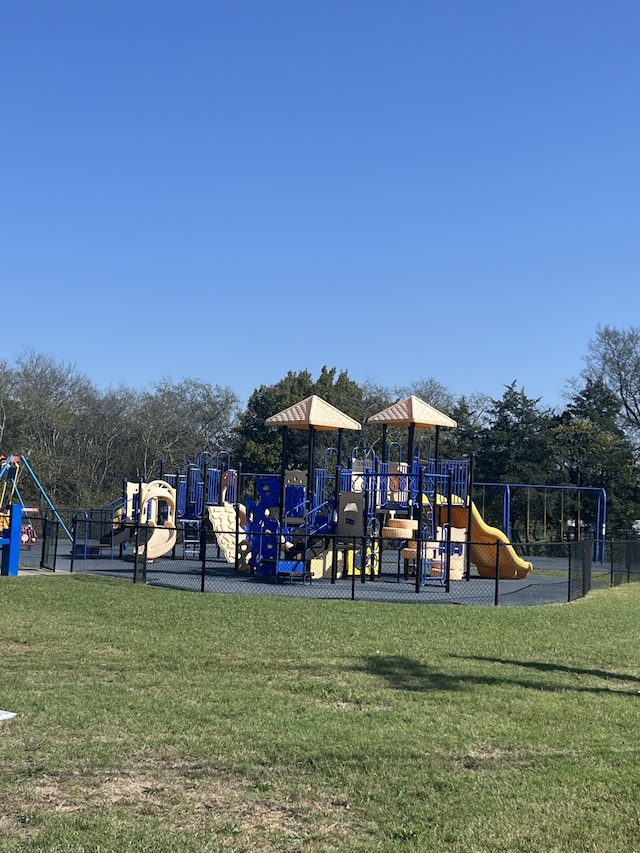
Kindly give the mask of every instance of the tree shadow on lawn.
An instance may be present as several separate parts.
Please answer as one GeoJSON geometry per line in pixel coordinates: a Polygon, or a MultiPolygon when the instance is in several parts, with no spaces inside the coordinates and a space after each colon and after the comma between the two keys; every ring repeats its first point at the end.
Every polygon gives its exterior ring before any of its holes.
{"type": "MultiPolygon", "coordinates": [[[[447,673],[406,656],[369,655],[359,659],[360,663],[347,668],[352,671],[360,672],[385,680],[388,686],[398,690],[418,692],[445,691],[459,691],[478,685],[508,685],[553,693],[569,691],[594,694],[609,693],[637,696],[639,691],[619,689],[610,685],[588,687],[576,684],[571,678],[557,683],[535,680],[524,680],[519,678],[468,673],[447,673]]],[[[598,677],[610,682],[613,678],[620,681],[638,683],[638,678],[597,670],[583,670],[557,665],[489,658],[465,658],[461,656],[450,655],[454,658],[528,667],[545,672],[598,677]]]]}
{"type": "Polygon", "coordinates": [[[640,677],[628,674],[611,671],[568,666],[563,664],[546,662],[514,660],[485,656],[464,656],[452,654],[451,657],[463,660],[468,660],[502,664],[551,673],[564,673],[572,675],[585,676],[600,678],[606,681],[617,681],[640,684],[640,677]]]}

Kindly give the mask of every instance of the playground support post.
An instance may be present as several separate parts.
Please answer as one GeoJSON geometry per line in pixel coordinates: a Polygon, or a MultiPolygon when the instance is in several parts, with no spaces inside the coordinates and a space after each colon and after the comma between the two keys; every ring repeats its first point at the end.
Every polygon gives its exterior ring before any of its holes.
{"type": "Polygon", "coordinates": [[[19,553],[21,537],[22,515],[22,505],[12,504],[9,510],[9,526],[0,542],[2,549],[2,555],[0,567],[0,576],[17,576],[19,567],[19,553]]]}
{"type": "Polygon", "coordinates": [[[512,538],[511,525],[511,492],[509,484],[504,484],[503,493],[503,531],[511,541],[512,538]]]}
{"type": "Polygon", "coordinates": [[[309,428],[308,447],[307,484],[306,496],[307,506],[307,513],[312,509],[315,489],[315,482],[313,482],[315,467],[315,427],[311,424],[309,428]]]}
{"type": "Polygon", "coordinates": [[[415,423],[412,422],[409,426],[408,439],[408,446],[407,459],[409,471],[410,471],[412,466],[414,446],[415,432],[415,423]]]}
{"type": "MultiPolygon", "coordinates": [[[[234,497],[234,515],[235,513],[234,524],[235,543],[234,552],[234,571],[237,573],[240,567],[239,547],[240,539],[240,508],[239,497],[242,469],[239,464],[237,475],[237,485],[234,497]]],[[[281,502],[279,512],[282,513],[282,489],[281,492],[281,502]]],[[[281,477],[284,478],[284,472],[281,477]]],[[[250,572],[253,573],[253,568],[250,572]]]]}
{"type": "MultiPolygon", "coordinates": [[[[202,497],[202,503],[199,527],[199,556],[201,564],[201,578],[200,591],[205,592],[206,556],[206,530],[205,526],[207,513],[207,505],[211,496],[209,493],[208,459],[205,459],[203,468],[202,497]]],[[[222,482],[220,488],[222,494],[222,482]]],[[[183,540],[185,534],[183,528],[183,540]]]]}
{"type": "Polygon", "coordinates": [[[468,472],[468,477],[467,492],[468,496],[467,517],[467,539],[465,551],[465,577],[466,581],[470,581],[471,571],[471,537],[473,513],[473,493],[474,473],[475,453],[471,451],[468,472]]]}
{"type": "MultiPolygon", "coordinates": [[[[451,523],[447,526],[446,545],[445,574],[445,590],[448,595],[450,591],[451,549],[452,536],[451,523]]],[[[451,520],[453,497],[453,476],[450,471],[447,476],[447,502],[448,506],[447,517],[451,520]]]]}
{"type": "Polygon", "coordinates": [[[415,583],[415,591],[417,595],[420,591],[422,582],[423,568],[423,536],[422,525],[423,503],[423,488],[424,468],[419,465],[418,478],[418,511],[417,515],[418,531],[418,540],[416,560],[415,583]]]}
{"type": "Polygon", "coordinates": [[[339,495],[340,497],[340,487],[342,476],[342,470],[338,454],[338,464],[335,469],[334,496],[334,501],[332,525],[334,535],[332,545],[331,584],[335,584],[337,580],[337,565],[338,543],[339,495]]]}
{"type": "Polygon", "coordinates": [[[382,427],[381,455],[381,459],[384,461],[389,461],[386,460],[387,446],[387,424],[383,424],[382,427]]]}
{"type": "Polygon", "coordinates": [[[338,430],[337,451],[336,455],[337,459],[336,464],[336,468],[341,467],[342,451],[343,447],[344,429],[340,428],[338,430]]]}
{"type": "Polygon", "coordinates": [[[282,443],[280,475],[280,493],[279,512],[278,519],[281,528],[284,524],[285,508],[285,475],[287,467],[288,455],[288,426],[281,427],[282,443]]]}

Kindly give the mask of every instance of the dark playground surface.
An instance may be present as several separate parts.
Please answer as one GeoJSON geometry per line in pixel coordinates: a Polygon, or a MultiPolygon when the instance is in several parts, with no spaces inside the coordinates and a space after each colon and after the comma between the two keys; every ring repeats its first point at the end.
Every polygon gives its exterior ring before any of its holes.
{"type": "MultiPolygon", "coordinates": [[[[384,553],[382,573],[373,580],[362,581],[359,575],[340,578],[334,583],[327,579],[315,579],[311,582],[273,580],[237,571],[218,556],[214,545],[208,549],[203,592],[232,595],[256,595],[318,599],[349,600],[425,604],[432,603],[494,605],[529,605],[564,603],[569,599],[569,572],[567,559],[533,558],[534,570],[523,580],[500,580],[472,577],[468,580],[451,581],[449,593],[439,582],[430,582],[415,592],[415,577],[398,578],[394,553],[384,553]]],[[[139,580],[153,586],[194,592],[202,590],[202,568],[199,560],[174,558],[169,554],[147,565],[145,581],[142,561],[138,563],[139,580]]],[[[127,554],[124,559],[104,557],[74,560],[73,572],[133,580],[134,564],[132,555],[127,554]]],[[[68,574],[71,569],[71,545],[65,540],[59,540],[55,574],[68,574]]],[[[20,550],[20,568],[28,571],[39,568],[42,550],[37,546],[20,550]]],[[[592,588],[610,586],[610,568],[605,565],[592,565],[592,588]]]]}

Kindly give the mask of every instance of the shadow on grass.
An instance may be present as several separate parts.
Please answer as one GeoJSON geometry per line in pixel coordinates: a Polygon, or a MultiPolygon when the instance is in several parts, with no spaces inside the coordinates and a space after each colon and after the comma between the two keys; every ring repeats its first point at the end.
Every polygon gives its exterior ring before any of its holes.
{"type": "Polygon", "coordinates": [[[605,670],[566,666],[562,664],[534,661],[527,661],[506,659],[484,656],[468,656],[450,655],[455,658],[514,666],[549,673],[566,673],[571,675],[586,676],[604,679],[640,684],[640,677],[605,670]]]}
{"type": "Polygon", "coordinates": [[[384,679],[390,687],[397,690],[422,692],[435,690],[442,691],[448,691],[459,690],[464,686],[460,677],[441,672],[409,657],[399,656],[369,655],[361,659],[362,663],[353,667],[354,670],[384,679]]]}
{"type": "MultiPolygon", "coordinates": [[[[460,691],[477,686],[511,686],[552,693],[569,691],[594,694],[609,693],[638,696],[638,690],[624,690],[610,684],[601,686],[588,686],[576,684],[573,680],[553,681],[530,680],[498,675],[467,673],[447,673],[405,656],[370,655],[359,659],[360,663],[349,668],[353,671],[361,672],[384,680],[391,689],[415,692],[448,691],[460,691]]],[[[549,664],[501,659],[451,655],[453,658],[526,667],[551,674],[584,675],[600,678],[609,682],[614,679],[623,682],[639,683],[639,678],[597,670],[588,670],[549,664]]]]}

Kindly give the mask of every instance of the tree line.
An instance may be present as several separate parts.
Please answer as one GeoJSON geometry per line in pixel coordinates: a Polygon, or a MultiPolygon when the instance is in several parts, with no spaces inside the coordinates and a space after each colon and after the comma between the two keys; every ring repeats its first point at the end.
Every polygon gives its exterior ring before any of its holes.
{"type": "MultiPolygon", "coordinates": [[[[473,452],[476,482],[595,486],[607,489],[610,528],[629,530],[640,514],[640,484],[638,462],[640,446],[640,327],[623,330],[602,326],[588,345],[583,374],[568,386],[565,403],[559,410],[545,407],[540,399],[531,398],[515,381],[506,386],[499,400],[480,393],[457,398],[433,377],[402,387],[385,387],[370,381],[360,384],[333,367],[324,367],[315,379],[308,370],[291,371],[277,383],[256,388],[243,409],[231,388],[198,380],[161,381],[142,391],[123,386],[101,391],[78,369],[32,350],[23,351],[14,364],[0,362],[0,452],[24,455],[57,506],[95,508],[120,495],[122,479],[157,478],[162,460],[168,472],[183,467],[202,451],[228,450],[244,472],[278,472],[282,445],[279,431],[263,425],[270,416],[315,393],[364,425],[348,442],[380,450],[381,430],[367,425],[366,418],[412,393],[454,418],[459,428],[441,431],[440,453],[447,458],[462,458],[473,452]]],[[[289,458],[294,467],[307,467],[307,434],[290,430],[289,458]]],[[[392,454],[406,442],[406,431],[389,430],[388,439],[392,454]]],[[[433,432],[428,430],[415,434],[426,457],[433,432]]],[[[318,459],[336,436],[320,433],[317,445],[318,459]]]]}

